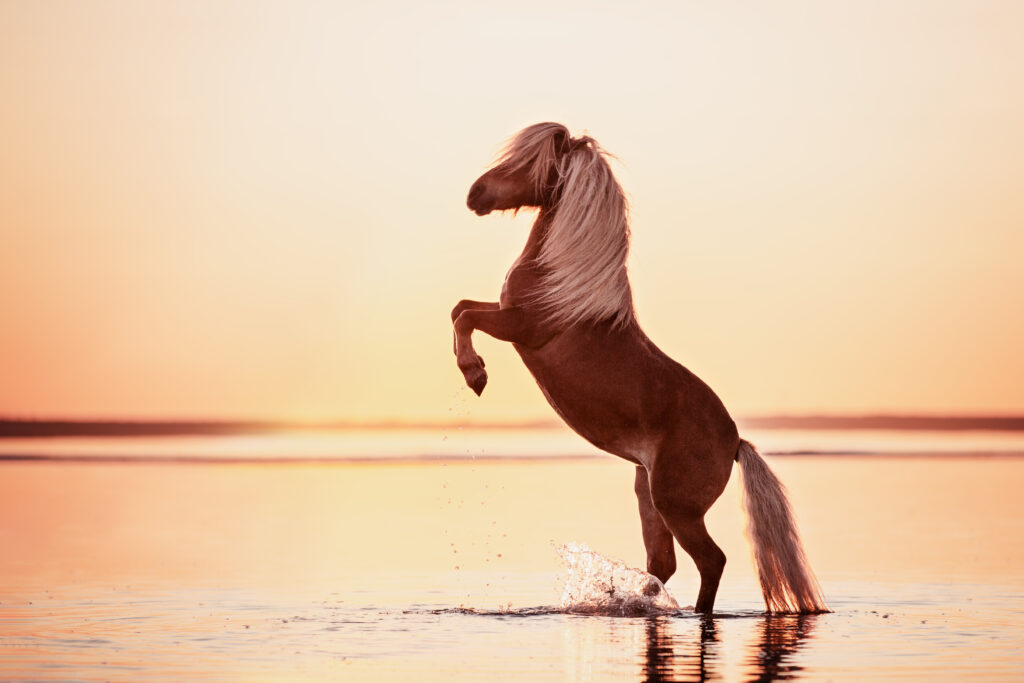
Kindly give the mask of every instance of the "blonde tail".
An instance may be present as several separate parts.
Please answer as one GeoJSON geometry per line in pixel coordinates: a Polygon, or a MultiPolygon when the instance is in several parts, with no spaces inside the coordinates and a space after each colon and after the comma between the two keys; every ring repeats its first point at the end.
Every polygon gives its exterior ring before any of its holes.
{"type": "Polygon", "coordinates": [[[809,565],[799,538],[794,516],[783,486],[751,443],[742,439],[737,456],[743,480],[743,506],[747,514],[747,534],[752,546],[764,598],[769,613],[817,613],[830,611],[822,595],[817,581],[809,565]]]}

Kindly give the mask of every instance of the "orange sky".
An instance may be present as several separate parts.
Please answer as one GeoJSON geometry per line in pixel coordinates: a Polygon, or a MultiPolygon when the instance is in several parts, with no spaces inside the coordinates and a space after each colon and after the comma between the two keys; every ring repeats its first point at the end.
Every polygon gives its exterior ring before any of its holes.
{"type": "Polygon", "coordinates": [[[616,169],[633,202],[632,277],[642,324],[661,347],[712,384],[735,414],[794,412],[1024,412],[1024,44],[1019,39],[1024,13],[1019,3],[637,3],[486,3],[442,2],[352,8],[332,3],[1,3],[0,12],[0,415],[335,418],[531,417],[551,414],[509,346],[480,339],[492,379],[482,400],[467,396],[451,355],[448,311],[460,297],[495,298],[504,273],[525,240],[529,216],[477,218],[464,208],[465,192],[507,134],[542,119],[587,130],[622,160],[616,169]]]}

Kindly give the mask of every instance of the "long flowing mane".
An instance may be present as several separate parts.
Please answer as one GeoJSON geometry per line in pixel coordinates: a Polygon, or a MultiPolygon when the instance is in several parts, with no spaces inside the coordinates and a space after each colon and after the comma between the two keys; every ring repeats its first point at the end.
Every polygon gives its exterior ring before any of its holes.
{"type": "Polygon", "coordinates": [[[549,322],[562,328],[586,322],[610,321],[614,327],[625,326],[634,319],[633,301],[626,268],[630,238],[627,201],[607,161],[607,153],[589,135],[573,139],[564,125],[553,123],[542,123],[528,127],[516,135],[500,157],[513,170],[529,167],[531,178],[540,191],[555,198],[538,259],[543,277],[533,296],[549,322]],[[551,186],[552,168],[556,179],[551,186]]]}

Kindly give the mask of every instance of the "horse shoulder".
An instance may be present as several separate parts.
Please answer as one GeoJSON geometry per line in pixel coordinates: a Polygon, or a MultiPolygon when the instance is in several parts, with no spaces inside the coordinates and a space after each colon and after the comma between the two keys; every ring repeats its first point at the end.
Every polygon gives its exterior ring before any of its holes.
{"type": "Polygon", "coordinates": [[[499,302],[502,308],[507,308],[515,306],[526,308],[530,307],[529,293],[535,289],[539,278],[539,274],[534,266],[522,263],[521,260],[517,260],[507,274],[502,286],[499,302]]]}

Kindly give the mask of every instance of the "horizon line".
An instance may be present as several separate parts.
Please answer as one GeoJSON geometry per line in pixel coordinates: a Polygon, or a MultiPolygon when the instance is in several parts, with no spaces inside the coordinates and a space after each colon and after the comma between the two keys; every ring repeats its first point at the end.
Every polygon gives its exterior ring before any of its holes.
{"type": "MultiPolygon", "coordinates": [[[[551,430],[568,428],[560,420],[553,418],[513,420],[418,420],[388,419],[360,420],[344,419],[326,420],[266,419],[103,418],[99,419],[0,416],[0,438],[156,436],[191,435],[216,436],[296,431],[361,431],[424,430],[456,428],[487,430],[551,430]]],[[[737,424],[743,429],[946,431],[1024,431],[1024,415],[991,414],[983,415],[874,413],[870,414],[789,414],[736,417],[737,424]]]]}
{"type": "MultiPolygon", "coordinates": [[[[186,456],[176,455],[135,455],[8,453],[0,453],[0,466],[13,463],[86,464],[177,465],[393,465],[455,463],[471,463],[475,465],[516,462],[543,463],[607,459],[615,456],[603,452],[518,455],[505,454],[479,456],[459,454],[431,454],[388,456],[349,455],[343,456],[237,456],[203,455],[186,456]]],[[[763,456],[791,458],[816,457],[904,459],[1024,459],[1024,451],[1010,450],[982,450],[948,451],[924,450],[890,452],[867,450],[811,450],[796,450],[764,451],[763,456]]]]}

